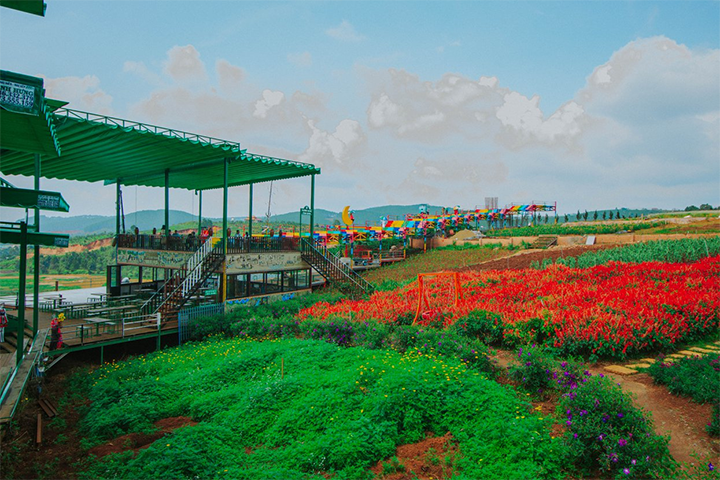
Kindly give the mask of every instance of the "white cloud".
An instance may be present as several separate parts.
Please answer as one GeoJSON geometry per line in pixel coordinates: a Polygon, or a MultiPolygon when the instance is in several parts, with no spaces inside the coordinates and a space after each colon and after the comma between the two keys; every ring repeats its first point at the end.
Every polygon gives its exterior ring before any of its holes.
{"type": "Polygon", "coordinates": [[[241,87],[246,75],[245,70],[238,66],[232,65],[229,61],[222,59],[216,60],[216,71],[218,78],[218,83],[221,89],[227,92],[237,92],[240,87],[241,87]]]}
{"type": "Polygon", "coordinates": [[[284,93],[279,91],[272,91],[267,89],[263,91],[263,98],[255,103],[255,109],[252,115],[257,118],[266,118],[269,110],[274,107],[281,104],[285,97],[284,93]]]}
{"type": "Polygon", "coordinates": [[[325,166],[334,164],[348,166],[353,154],[365,143],[367,139],[359,123],[355,120],[345,119],[340,122],[333,133],[316,128],[314,120],[308,120],[307,124],[311,132],[307,149],[299,156],[299,161],[325,166]]]}
{"type": "Polygon", "coordinates": [[[287,58],[290,63],[300,67],[309,67],[313,64],[312,55],[307,51],[300,53],[292,53],[287,55],[287,58]]]}
{"type": "Polygon", "coordinates": [[[46,95],[49,97],[69,102],[69,108],[92,112],[92,113],[107,114],[113,113],[112,105],[113,97],[100,88],[100,79],[96,76],[92,75],[88,75],[83,77],[77,77],[45,78],[46,95]]]}
{"type": "Polygon", "coordinates": [[[207,74],[205,65],[200,58],[200,54],[192,44],[185,46],[174,46],[168,52],[168,57],[164,65],[164,72],[170,76],[173,80],[180,82],[197,82],[207,80],[207,74]]]}
{"type": "Polygon", "coordinates": [[[358,42],[364,39],[365,37],[357,33],[355,29],[352,24],[345,20],[343,20],[337,27],[333,27],[326,30],[325,33],[329,36],[338,40],[350,42],[358,42]]]}
{"type": "Polygon", "coordinates": [[[538,141],[551,145],[560,140],[566,141],[581,133],[581,123],[583,119],[584,110],[580,105],[573,101],[567,103],[562,106],[546,120],[539,106],[540,99],[537,95],[530,99],[516,92],[510,92],[504,96],[505,103],[497,109],[496,116],[504,126],[509,128],[513,133],[514,146],[520,145],[526,142],[538,141]]]}

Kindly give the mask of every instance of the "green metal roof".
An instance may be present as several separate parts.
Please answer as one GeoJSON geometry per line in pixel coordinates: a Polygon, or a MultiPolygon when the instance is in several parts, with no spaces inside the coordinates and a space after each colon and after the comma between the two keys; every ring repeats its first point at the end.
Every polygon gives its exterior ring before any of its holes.
{"type": "MultiPolygon", "coordinates": [[[[319,174],[321,170],[310,164],[253,154],[241,149],[239,143],[147,124],[58,107],[52,115],[59,142],[62,147],[61,156],[42,157],[42,177],[94,182],[99,181],[114,182],[118,179],[122,184],[161,187],[165,185],[165,173],[168,169],[170,187],[194,190],[223,188],[224,159],[230,157],[228,185],[233,186],[319,174]]],[[[18,152],[5,151],[4,142],[0,151],[0,170],[3,174],[24,175],[29,176],[35,174],[32,156],[18,152]]]]}
{"type": "Polygon", "coordinates": [[[0,6],[36,15],[43,16],[45,15],[46,5],[43,0],[0,0],[0,6]]]}
{"type": "Polygon", "coordinates": [[[51,114],[56,103],[44,97],[43,79],[6,71],[0,71],[0,148],[4,150],[11,150],[29,153],[57,156],[59,149],[51,114]]]}

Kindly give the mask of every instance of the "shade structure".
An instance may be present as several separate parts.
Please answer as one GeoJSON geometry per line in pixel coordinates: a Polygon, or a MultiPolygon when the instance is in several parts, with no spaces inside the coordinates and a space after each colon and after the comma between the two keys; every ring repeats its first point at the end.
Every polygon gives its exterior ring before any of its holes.
{"type": "Polygon", "coordinates": [[[46,6],[44,0],[0,0],[0,7],[4,7],[40,16],[45,16],[46,6]]]}
{"type": "MultiPolygon", "coordinates": [[[[321,170],[310,164],[249,153],[240,147],[239,143],[142,123],[63,108],[59,108],[51,115],[62,150],[60,156],[43,157],[43,177],[69,180],[119,182],[125,185],[134,185],[160,187],[165,186],[165,175],[168,171],[169,187],[196,190],[223,188],[224,162],[228,161],[228,187],[319,174],[321,170]]],[[[0,169],[4,174],[30,175],[34,173],[33,157],[27,153],[6,151],[3,146],[0,156],[0,169]]]]}
{"type": "Polygon", "coordinates": [[[60,153],[51,111],[57,103],[44,98],[43,79],[7,71],[0,71],[0,145],[1,153],[8,150],[17,151],[33,154],[37,153],[56,157],[60,153]]]}

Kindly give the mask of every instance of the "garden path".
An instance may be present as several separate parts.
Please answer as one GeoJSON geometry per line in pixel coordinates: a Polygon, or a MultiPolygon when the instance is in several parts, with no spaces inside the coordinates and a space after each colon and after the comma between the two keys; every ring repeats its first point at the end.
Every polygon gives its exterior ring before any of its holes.
{"type": "MultiPolygon", "coordinates": [[[[698,404],[687,398],[673,395],[664,387],[655,384],[649,375],[641,373],[630,376],[609,373],[601,363],[587,367],[595,375],[602,373],[617,382],[624,391],[632,393],[636,405],[652,413],[656,433],[670,436],[669,450],[674,459],[679,462],[697,463],[698,459],[690,456],[694,453],[700,456],[700,460],[708,458],[716,465],[720,463],[720,441],[709,436],[705,429],[711,415],[711,406],[698,404]]],[[[499,367],[506,370],[514,356],[513,352],[498,349],[496,354],[493,358],[499,367]]]]}

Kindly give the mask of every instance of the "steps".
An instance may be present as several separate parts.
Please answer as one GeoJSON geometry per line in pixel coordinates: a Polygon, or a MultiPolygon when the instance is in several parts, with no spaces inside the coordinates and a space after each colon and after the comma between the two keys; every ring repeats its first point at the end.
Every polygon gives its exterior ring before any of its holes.
{"type": "Polygon", "coordinates": [[[330,283],[343,284],[347,285],[350,291],[351,297],[357,297],[367,294],[371,294],[374,290],[374,286],[360,276],[349,267],[341,262],[339,258],[331,253],[324,247],[319,245],[315,246],[305,239],[301,239],[301,256],[302,260],[308,263],[330,283]]]}
{"type": "Polygon", "coordinates": [[[141,314],[146,315],[160,313],[163,322],[177,320],[179,311],[190,298],[197,293],[207,278],[215,272],[224,262],[224,250],[222,242],[218,242],[215,246],[211,246],[210,242],[207,242],[200,247],[183,268],[179,270],[170,278],[166,281],[162,288],[141,307],[141,314]]]}
{"type": "Polygon", "coordinates": [[[558,237],[551,235],[540,235],[530,246],[530,248],[535,249],[546,249],[552,246],[557,245],[558,237]]]}

